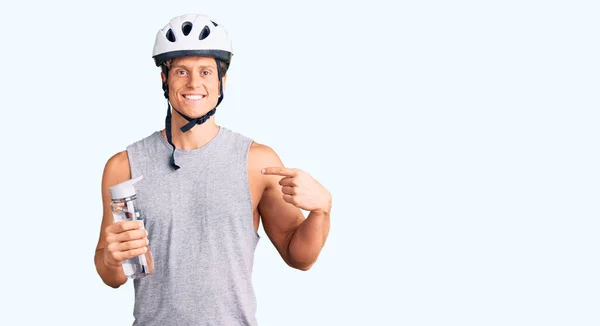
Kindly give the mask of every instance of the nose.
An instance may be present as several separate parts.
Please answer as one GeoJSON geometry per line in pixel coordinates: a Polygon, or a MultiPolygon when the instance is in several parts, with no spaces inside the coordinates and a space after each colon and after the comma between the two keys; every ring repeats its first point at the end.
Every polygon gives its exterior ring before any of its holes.
{"type": "Polygon", "coordinates": [[[202,83],[202,79],[199,74],[191,73],[189,76],[188,81],[188,85],[186,85],[190,88],[195,88],[200,87],[202,83]]]}

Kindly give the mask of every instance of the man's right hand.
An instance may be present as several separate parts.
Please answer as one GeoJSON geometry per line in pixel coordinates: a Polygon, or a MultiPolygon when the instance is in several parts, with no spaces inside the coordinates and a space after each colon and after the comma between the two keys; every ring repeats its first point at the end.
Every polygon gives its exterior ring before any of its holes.
{"type": "Polygon", "coordinates": [[[148,234],[146,230],[142,228],[142,221],[120,221],[105,227],[106,241],[106,246],[104,252],[104,265],[115,267],[120,267],[124,260],[145,254],[148,250],[149,241],[147,237],[148,234]]]}

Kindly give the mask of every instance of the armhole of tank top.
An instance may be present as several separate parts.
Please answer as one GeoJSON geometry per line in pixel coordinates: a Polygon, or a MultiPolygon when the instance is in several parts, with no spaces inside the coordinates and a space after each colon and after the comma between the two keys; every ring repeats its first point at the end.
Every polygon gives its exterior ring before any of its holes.
{"type": "MultiPolygon", "coordinates": [[[[253,207],[252,196],[250,186],[250,178],[248,166],[249,164],[249,153],[251,148],[254,141],[251,139],[249,139],[248,144],[246,144],[244,155],[245,158],[244,161],[245,162],[244,167],[245,182],[244,183],[245,187],[245,191],[247,199],[247,203],[249,204],[249,211],[250,209],[249,215],[251,216],[250,223],[250,228],[253,233],[256,240],[260,240],[260,236],[254,228],[254,220],[253,207]]],[[[259,219],[259,228],[260,226],[260,217],[259,219]]]]}
{"type": "Polygon", "coordinates": [[[128,160],[128,166],[130,174],[131,179],[135,178],[137,177],[135,169],[135,161],[131,159],[133,158],[132,146],[128,146],[126,149],[126,153],[128,160]]]}

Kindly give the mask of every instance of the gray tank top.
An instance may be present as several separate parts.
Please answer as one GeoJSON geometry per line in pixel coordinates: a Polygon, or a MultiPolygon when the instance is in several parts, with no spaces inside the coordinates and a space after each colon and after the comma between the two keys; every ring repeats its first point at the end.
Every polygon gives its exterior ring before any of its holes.
{"type": "Polygon", "coordinates": [[[221,126],[218,133],[208,144],[194,150],[175,150],[176,163],[182,168],[176,171],[170,167],[169,160],[172,148],[158,131],[127,147],[132,177],[143,175],[143,179],[136,184],[138,205],[144,218],[155,266],[153,274],[134,281],[135,297],[133,325],[153,326],[186,325],[257,325],[255,295],[252,283],[252,274],[254,254],[259,238],[254,228],[251,198],[248,180],[248,153],[252,140],[221,126]]]}

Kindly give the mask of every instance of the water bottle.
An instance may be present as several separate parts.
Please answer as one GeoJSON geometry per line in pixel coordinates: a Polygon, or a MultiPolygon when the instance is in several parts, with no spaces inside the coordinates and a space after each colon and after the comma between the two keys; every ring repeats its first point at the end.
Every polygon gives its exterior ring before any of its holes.
{"type": "MultiPolygon", "coordinates": [[[[121,221],[130,221],[137,220],[141,221],[142,229],[144,228],[142,213],[136,207],[137,203],[136,191],[134,185],[144,177],[139,175],[139,177],[125,181],[110,188],[111,202],[111,208],[115,223],[121,221]]],[[[148,275],[152,272],[148,263],[149,261],[153,266],[150,249],[146,253],[126,260],[121,263],[126,276],[132,279],[142,278],[148,275]]]]}

